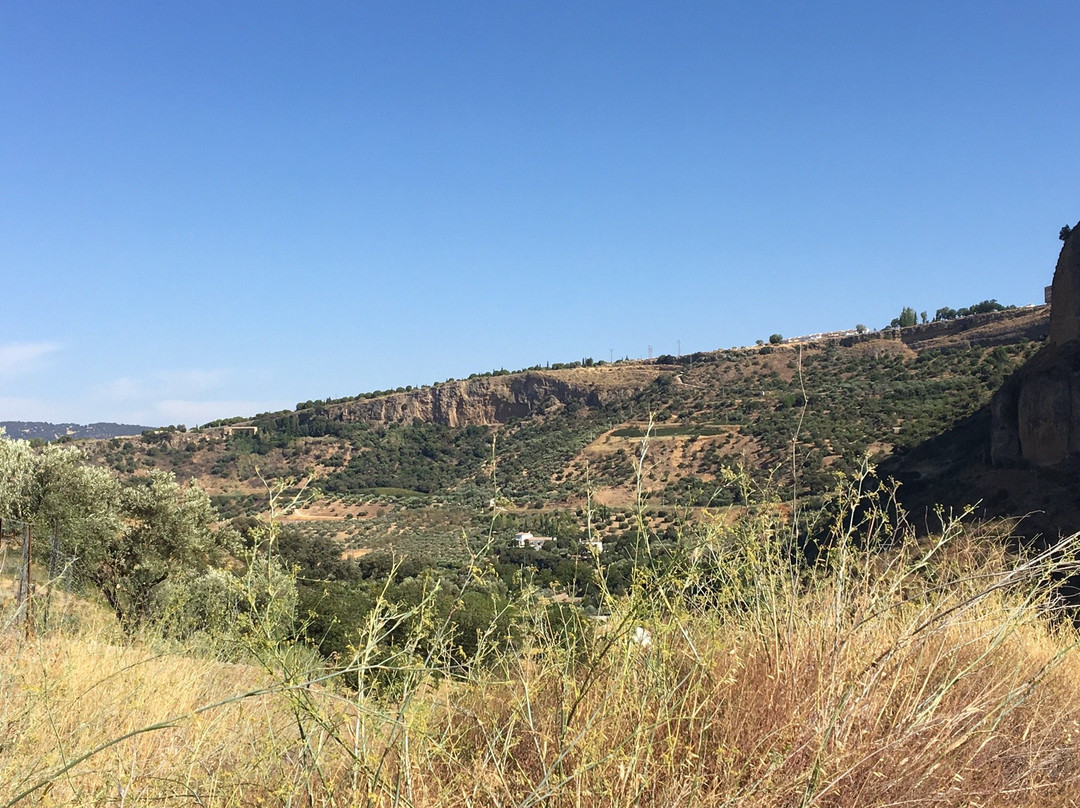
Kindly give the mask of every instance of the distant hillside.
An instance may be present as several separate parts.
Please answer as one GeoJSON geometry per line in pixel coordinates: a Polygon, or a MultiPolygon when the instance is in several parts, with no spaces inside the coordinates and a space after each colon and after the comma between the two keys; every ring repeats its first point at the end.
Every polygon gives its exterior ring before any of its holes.
{"type": "Polygon", "coordinates": [[[53,441],[65,436],[74,439],[106,439],[137,435],[153,427],[107,422],[102,422],[85,425],[70,423],[56,424],[45,422],[1,421],[0,424],[10,437],[25,440],[39,439],[47,441],[53,441]]]}
{"type": "MultiPolygon", "coordinates": [[[[1034,307],[880,332],[820,335],[771,345],[613,363],[600,362],[479,375],[401,391],[386,391],[331,401],[304,402],[296,409],[187,430],[159,429],[129,440],[96,441],[86,447],[95,461],[129,475],[155,468],[198,479],[225,517],[255,513],[265,506],[264,478],[291,478],[326,495],[324,500],[287,517],[291,530],[335,539],[355,554],[391,547],[402,553],[438,558],[463,557],[462,529],[476,533],[491,528],[490,501],[500,502],[499,534],[521,530],[557,537],[575,536],[591,506],[593,533],[608,541],[631,541],[639,492],[649,500],[648,526],[659,535],[678,531],[685,521],[708,517],[704,510],[741,504],[748,494],[730,470],[744,469],[752,487],[812,498],[832,488],[839,473],[856,474],[865,455],[877,462],[901,457],[980,412],[1003,381],[1037,349],[1048,332],[1048,307],[1034,307]]],[[[964,448],[974,459],[982,456],[978,442],[964,448]]],[[[924,478],[937,469],[919,468],[924,478]]]]}

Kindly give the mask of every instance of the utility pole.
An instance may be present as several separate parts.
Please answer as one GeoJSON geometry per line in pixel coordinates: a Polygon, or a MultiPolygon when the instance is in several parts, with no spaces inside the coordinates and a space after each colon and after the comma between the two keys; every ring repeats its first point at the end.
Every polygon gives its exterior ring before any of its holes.
{"type": "Polygon", "coordinates": [[[648,358],[650,361],[653,357],[653,347],[652,345],[648,345],[648,358]]]}

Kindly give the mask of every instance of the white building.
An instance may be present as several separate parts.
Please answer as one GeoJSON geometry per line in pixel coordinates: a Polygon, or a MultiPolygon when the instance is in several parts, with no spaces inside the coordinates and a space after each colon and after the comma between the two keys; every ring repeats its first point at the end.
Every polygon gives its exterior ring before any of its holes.
{"type": "Polygon", "coordinates": [[[519,532],[513,537],[517,547],[522,548],[528,546],[535,550],[541,550],[545,542],[552,542],[556,540],[552,537],[535,536],[529,532],[519,532]]]}

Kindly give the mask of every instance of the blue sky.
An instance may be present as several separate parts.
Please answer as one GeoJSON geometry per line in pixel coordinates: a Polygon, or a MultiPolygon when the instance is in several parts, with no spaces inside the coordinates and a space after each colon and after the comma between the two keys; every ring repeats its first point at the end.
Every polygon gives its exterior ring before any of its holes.
{"type": "Polygon", "coordinates": [[[1017,304],[1040,302],[1059,250],[1058,229],[1079,219],[1080,97],[1075,55],[1080,6],[1063,2],[746,3],[418,2],[8,2],[0,10],[0,419],[193,424],[325,398],[549,362],[708,350],[784,335],[889,323],[904,305],[931,312],[991,298],[1017,304]]]}

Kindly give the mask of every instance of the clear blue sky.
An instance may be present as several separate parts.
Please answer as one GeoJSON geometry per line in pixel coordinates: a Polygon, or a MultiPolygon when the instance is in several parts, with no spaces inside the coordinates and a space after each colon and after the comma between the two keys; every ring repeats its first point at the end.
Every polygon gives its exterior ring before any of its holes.
{"type": "Polygon", "coordinates": [[[1077,63],[1080,6],[1073,2],[721,3],[457,2],[6,2],[0,5],[0,419],[186,424],[292,406],[297,402],[554,361],[710,350],[764,338],[887,323],[907,304],[919,311],[992,299],[1015,304],[1039,303],[1057,257],[1059,228],[1080,218],[1080,74],[1077,63]]]}

